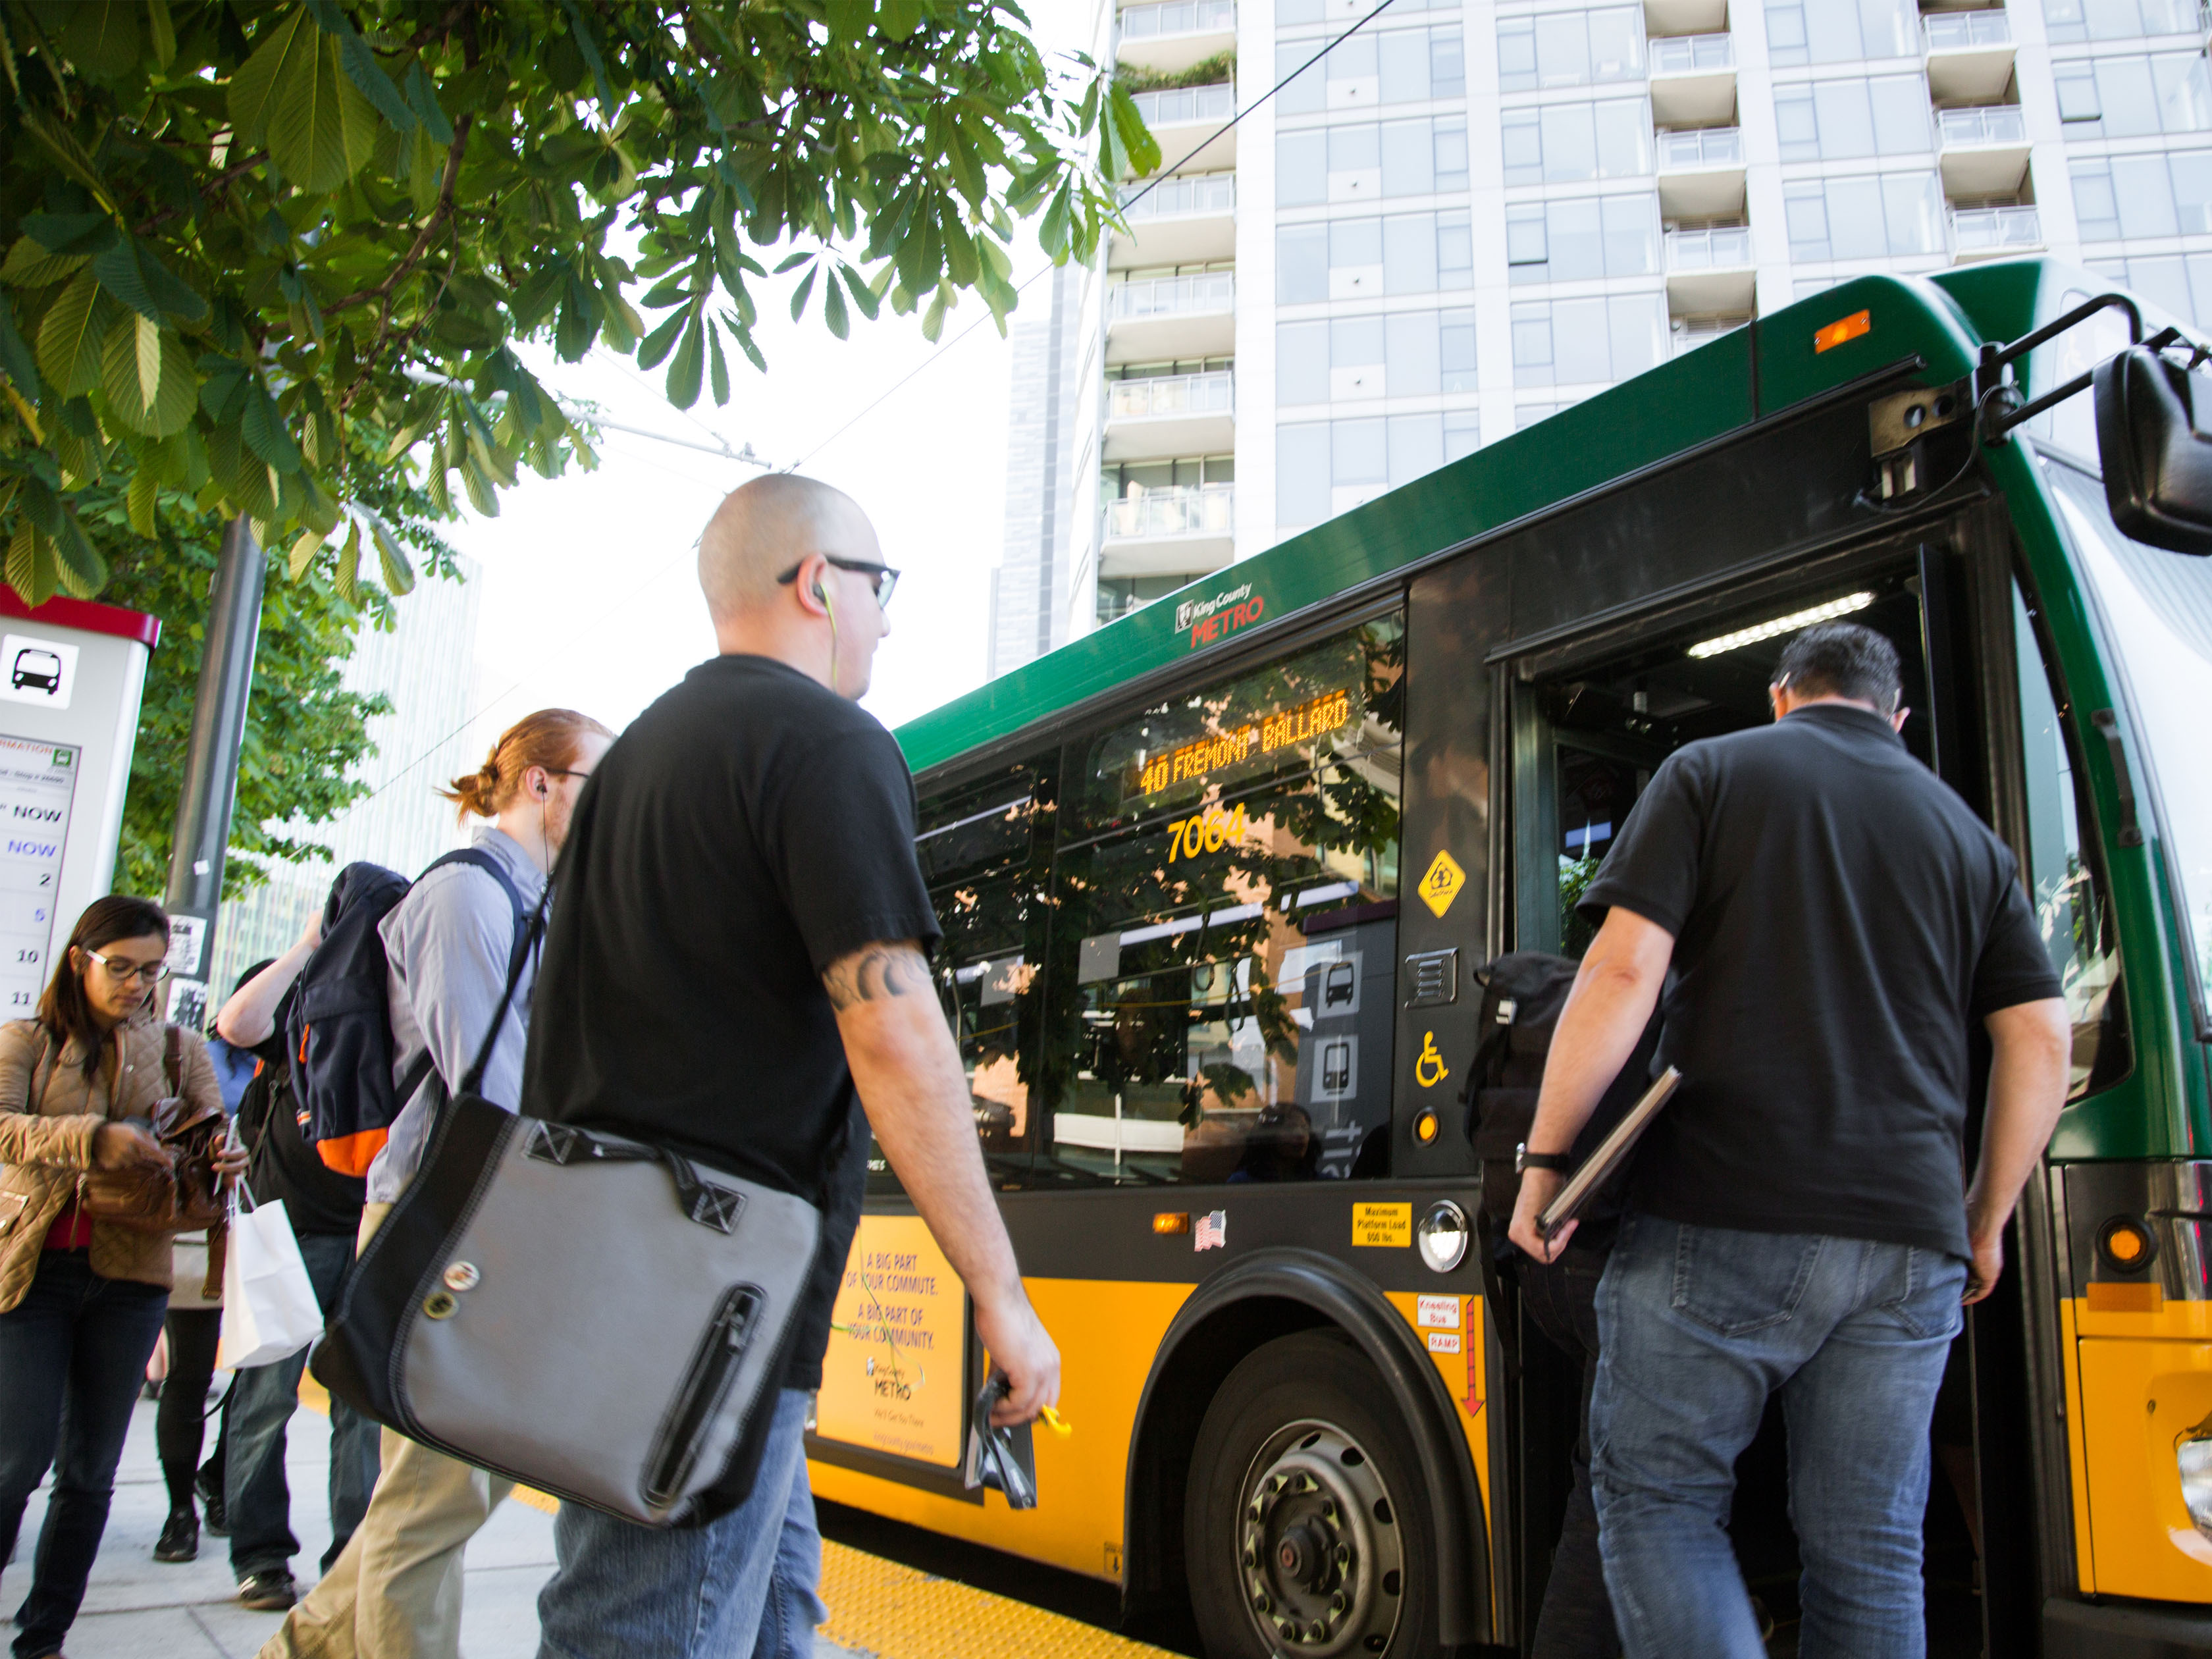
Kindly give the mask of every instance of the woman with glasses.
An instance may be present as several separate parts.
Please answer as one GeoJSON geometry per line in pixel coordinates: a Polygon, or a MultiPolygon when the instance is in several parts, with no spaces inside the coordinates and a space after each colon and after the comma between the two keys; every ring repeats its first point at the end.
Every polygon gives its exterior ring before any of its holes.
{"type": "MultiPolygon", "coordinates": [[[[0,1025],[0,1562],[12,1553],[28,1498],[52,1465],[56,1472],[35,1553],[32,1589],[15,1615],[15,1659],[57,1655],[78,1610],[107,1517],[114,1478],[139,1385],[162,1323],[171,1279],[171,1238],[91,1222],[77,1204],[82,1172],[166,1164],[169,1156],[141,1123],[170,1090],[156,994],[168,945],[169,919],[150,901],[113,895],[94,902],[78,921],[33,1018],[0,1025]]],[[[220,1106],[219,1087],[202,1040],[180,1033],[179,1091],[196,1105],[220,1106]]],[[[217,1160],[224,1175],[234,1174],[243,1155],[217,1160]]]]}

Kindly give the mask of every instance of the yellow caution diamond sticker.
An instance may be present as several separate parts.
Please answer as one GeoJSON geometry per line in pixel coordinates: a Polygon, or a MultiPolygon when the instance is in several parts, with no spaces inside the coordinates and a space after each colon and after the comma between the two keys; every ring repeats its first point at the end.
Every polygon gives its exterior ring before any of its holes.
{"type": "Polygon", "coordinates": [[[1467,882],[1466,873],[1448,850],[1439,852],[1420,880],[1417,890],[1421,898],[1439,919],[1445,915],[1467,882]]]}

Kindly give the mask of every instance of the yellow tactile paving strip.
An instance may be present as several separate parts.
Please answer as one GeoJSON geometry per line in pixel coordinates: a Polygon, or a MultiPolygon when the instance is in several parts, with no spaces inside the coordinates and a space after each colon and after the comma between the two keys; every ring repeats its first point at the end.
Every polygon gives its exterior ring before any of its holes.
{"type": "MultiPolygon", "coordinates": [[[[977,1654],[1018,1654],[1032,1659],[1173,1659],[1165,1650],[824,1540],[820,1594],[830,1613],[819,1632],[829,1642],[883,1659],[974,1659],[977,1654]]],[[[517,1486],[514,1500],[550,1514],[557,1511],[558,1500],[533,1488],[517,1486]]],[[[329,1396],[312,1376],[303,1376],[300,1396],[311,1409],[327,1414],[329,1396]]]]}

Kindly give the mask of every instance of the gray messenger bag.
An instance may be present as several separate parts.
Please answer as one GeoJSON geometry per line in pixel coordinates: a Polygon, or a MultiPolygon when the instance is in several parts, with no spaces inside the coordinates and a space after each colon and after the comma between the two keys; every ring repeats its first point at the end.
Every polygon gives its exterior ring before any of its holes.
{"type": "Polygon", "coordinates": [[[821,1212],[805,1199],[698,1166],[672,1149],[512,1115],[478,1096],[489,1039],[459,1092],[443,1103],[420,1172],[362,1252],[312,1369],[330,1392],[380,1423],[435,1449],[553,1494],[650,1527],[699,1523],[734,1508],[749,1493],[772,1419],[794,1316],[820,1243],[821,1212]]]}

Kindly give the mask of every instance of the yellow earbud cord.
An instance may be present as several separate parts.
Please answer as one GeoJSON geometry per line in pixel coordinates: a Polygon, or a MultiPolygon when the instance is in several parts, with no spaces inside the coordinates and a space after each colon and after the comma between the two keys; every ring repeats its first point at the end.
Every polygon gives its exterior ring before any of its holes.
{"type": "Polygon", "coordinates": [[[824,581],[818,579],[815,584],[815,592],[823,603],[830,630],[832,650],[830,669],[830,688],[835,696],[838,694],[837,678],[839,643],[833,605],[824,581]]]}

